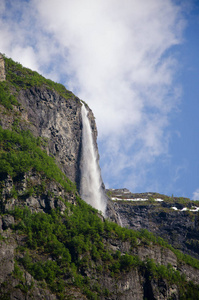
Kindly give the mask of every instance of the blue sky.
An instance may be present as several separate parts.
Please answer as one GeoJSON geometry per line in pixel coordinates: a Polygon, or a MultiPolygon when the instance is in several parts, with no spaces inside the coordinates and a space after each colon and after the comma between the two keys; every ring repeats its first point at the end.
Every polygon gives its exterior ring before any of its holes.
{"type": "Polygon", "coordinates": [[[183,38],[184,36],[184,41],[179,48],[178,59],[181,64],[181,68],[177,75],[177,79],[182,88],[181,101],[179,107],[179,113],[175,115],[172,123],[172,127],[179,132],[179,137],[173,138],[170,144],[170,153],[173,153],[173,157],[172,161],[182,167],[178,172],[177,179],[174,185],[178,195],[188,196],[192,198],[199,199],[198,187],[199,171],[199,159],[198,161],[199,145],[198,141],[199,127],[198,117],[199,109],[199,58],[198,54],[199,46],[199,1],[194,1],[195,6],[187,17],[187,25],[184,31],[183,38]],[[192,192],[195,192],[193,196],[192,192]]]}
{"type": "Polygon", "coordinates": [[[169,195],[188,197],[195,200],[199,199],[199,162],[198,158],[199,148],[198,136],[199,94],[199,2],[195,0],[174,1],[170,0],[98,0],[92,1],[70,0],[9,0],[0,0],[0,52],[49,78],[62,83],[89,104],[95,115],[98,129],[98,143],[102,176],[106,186],[110,188],[128,187],[132,192],[157,192],[169,195]]]}

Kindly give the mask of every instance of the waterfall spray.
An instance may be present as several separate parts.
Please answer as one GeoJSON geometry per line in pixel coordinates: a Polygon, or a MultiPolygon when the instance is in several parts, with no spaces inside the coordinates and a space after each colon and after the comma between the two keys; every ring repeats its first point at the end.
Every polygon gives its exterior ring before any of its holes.
{"type": "Polygon", "coordinates": [[[82,104],[81,114],[82,116],[82,151],[81,164],[80,166],[81,170],[80,193],[82,199],[92,206],[100,211],[105,215],[106,207],[106,197],[102,188],[102,182],[100,168],[98,162],[98,153],[93,140],[92,131],[90,123],[88,117],[88,112],[84,104],[82,104]]]}

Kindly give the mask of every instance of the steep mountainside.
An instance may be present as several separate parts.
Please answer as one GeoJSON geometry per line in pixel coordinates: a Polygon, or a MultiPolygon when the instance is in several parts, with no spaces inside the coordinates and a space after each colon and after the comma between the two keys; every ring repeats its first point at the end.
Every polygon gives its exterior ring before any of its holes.
{"type": "Polygon", "coordinates": [[[170,197],[155,193],[146,193],[134,194],[126,189],[119,189],[115,190],[106,190],[112,200],[112,204],[116,213],[120,220],[122,226],[136,230],[146,229],[158,236],[159,236],[167,240],[171,245],[187,254],[189,254],[198,259],[199,259],[199,201],[191,201],[186,198],[170,197]]]}
{"type": "MultiPolygon", "coordinates": [[[[28,129],[37,137],[42,137],[45,142],[45,150],[56,159],[61,169],[68,178],[79,185],[80,169],[79,170],[81,151],[82,124],[81,119],[81,103],[79,99],[69,91],[66,90],[61,84],[57,84],[44,78],[37,73],[25,68],[9,59],[5,59],[5,76],[1,76],[8,79],[2,83],[2,88],[6,89],[9,88],[11,92],[17,99],[18,105],[13,106],[13,112],[6,115],[3,108],[0,114],[1,119],[0,124],[3,129],[11,129],[16,128],[24,130],[28,129]]],[[[89,116],[95,142],[97,137],[97,131],[94,117],[91,110],[87,107],[89,110],[89,116]]],[[[4,74],[4,68],[0,68],[4,74]]]]}
{"type": "MultiPolygon", "coordinates": [[[[77,188],[81,177],[79,166],[82,143],[82,135],[81,104],[80,100],[62,86],[44,78],[40,75],[2,56],[0,62],[0,197],[0,299],[21,299],[103,299],[123,300],[160,299],[199,299],[199,261],[175,249],[161,238],[157,237],[145,230],[137,231],[124,228],[104,217],[96,210],[80,199],[77,188]]],[[[110,199],[108,209],[109,217],[118,222],[125,221],[120,216],[120,211],[114,210],[115,203],[110,199]]],[[[89,115],[94,137],[96,142],[97,132],[93,115],[89,109],[89,115]]]]}

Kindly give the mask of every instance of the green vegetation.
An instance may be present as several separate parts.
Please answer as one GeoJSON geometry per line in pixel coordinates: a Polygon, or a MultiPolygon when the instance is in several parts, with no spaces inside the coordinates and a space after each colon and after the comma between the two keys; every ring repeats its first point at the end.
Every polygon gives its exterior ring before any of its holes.
{"type": "Polygon", "coordinates": [[[169,244],[168,248],[169,247],[171,251],[175,254],[177,258],[179,263],[185,263],[197,269],[199,269],[199,260],[196,259],[189,255],[185,254],[184,254],[180,251],[176,249],[175,249],[171,246],[169,244]]]}
{"type": "Polygon", "coordinates": [[[189,255],[184,254],[180,251],[176,249],[175,249],[166,241],[160,237],[157,237],[155,236],[150,232],[145,229],[142,229],[140,232],[140,237],[143,242],[147,243],[151,242],[154,244],[156,244],[169,249],[175,254],[178,260],[178,263],[185,263],[197,269],[199,269],[199,260],[198,260],[194,258],[189,255]]]}
{"type": "Polygon", "coordinates": [[[106,194],[107,194],[107,196],[111,198],[112,196],[112,191],[110,190],[108,190],[106,194]]]}
{"type": "Polygon", "coordinates": [[[4,55],[6,74],[6,81],[10,82],[16,89],[18,91],[21,89],[25,89],[33,87],[39,87],[43,85],[46,85],[49,89],[57,91],[58,93],[66,99],[75,97],[74,96],[74,94],[66,89],[62,84],[56,83],[49,79],[44,78],[44,77],[36,72],[24,67],[19,63],[14,62],[12,59],[8,58],[4,55]]]}
{"type": "Polygon", "coordinates": [[[181,300],[198,300],[199,298],[199,285],[195,285],[191,280],[189,283],[185,283],[185,284],[181,286],[179,298],[181,300]]]}
{"type": "MultiPolygon", "coordinates": [[[[147,272],[148,276],[155,279],[161,278],[165,279],[172,284],[176,284],[180,287],[184,285],[185,281],[185,277],[183,276],[170,265],[166,266],[156,264],[151,258],[141,262],[140,257],[127,254],[123,255],[118,251],[113,251],[106,247],[103,240],[109,238],[116,240],[131,241],[135,246],[137,237],[142,240],[149,239],[154,239],[151,235],[146,232],[138,233],[121,227],[114,223],[108,221],[102,222],[100,218],[97,216],[96,211],[77,197],[77,206],[66,202],[67,208],[63,215],[57,210],[52,210],[50,214],[40,213],[31,213],[27,207],[23,209],[16,207],[14,211],[10,212],[15,216],[16,224],[13,228],[18,234],[22,234],[26,236],[24,246],[18,248],[19,255],[18,264],[22,265],[36,280],[42,281],[44,280],[51,290],[57,294],[60,298],[64,297],[65,287],[69,288],[71,284],[79,288],[87,295],[88,299],[97,299],[102,293],[107,294],[108,290],[103,290],[100,286],[96,286],[96,282],[86,275],[85,270],[90,270],[91,275],[95,268],[99,273],[108,272],[110,276],[118,278],[123,276],[123,273],[129,272],[131,268],[139,268],[141,273],[147,272]]],[[[14,271],[15,276],[21,277],[20,269],[17,264],[14,271]]]]}
{"type": "Polygon", "coordinates": [[[41,140],[40,138],[36,138],[28,131],[22,131],[18,133],[13,131],[7,130],[3,130],[0,125],[0,169],[1,173],[6,173],[13,177],[26,172],[33,169],[45,175],[47,178],[54,179],[58,182],[68,191],[75,191],[75,186],[61,171],[56,164],[54,158],[47,155],[47,153],[40,148],[41,140]]]}
{"type": "Polygon", "coordinates": [[[24,280],[23,276],[23,272],[20,268],[16,260],[15,259],[14,267],[13,276],[18,279],[23,280],[24,280]]]}
{"type": "MultiPolygon", "coordinates": [[[[96,299],[96,284],[92,288],[92,284],[88,290],[89,282],[89,278],[82,274],[84,267],[88,268],[92,257],[97,264],[102,258],[107,261],[113,256],[106,257],[106,251],[102,242],[102,238],[101,233],[105,230],[104,225],[96,213],[94,209],[89,206],[80,199],[77,199],[77,206],[67,203],[66,204],[68,208],[63,216],[58,211],[52,210],[51,214],[37,213],[31,214],[28,208],[20,209],[17,206],[12,213],[15,217],[17,224],[13,229],[20,233],[27,235],[26,244],[17,250],[24,254],[23,258],[19,258],[18,263],[22,265],[37,280],[45,280],[52,291],[57,293],[60,297],[63,297],[63,293],[66,286],[68,287],[72,284],[82,289],[89,299],[96,299]],[[51,257],[52,260],[48,260],[47,257],[51,257]],[[86,258],[82,256],[86,254],[86,258]],[[68,280],[64,280],[67,276],[68,280]]],[[[15,273],[19,273],[17,269],[15,273]]]]}
{"type": "Polygon", "coordinates": [[[169,283],[174,284],[180,284],[180,285],[184,283],[186,278],[185,276],[180,274],[180,272],[176,270],[169,264],[167,266],[158,264],[157,265],[153,259],[147,259],[146,262],[146,268],[149,275],[149,278],[154,279],[162,278],[166,279],[169,283]]]}
{"type": "Polygon", "coordinates": [[[19,105],[19,104],[15,96],[11,94],[10,93],[8,85],[6,82],[0,82],[0,104],[2,105],[9,110],[11,110],[13,109],[13,105],[19,105]]]}

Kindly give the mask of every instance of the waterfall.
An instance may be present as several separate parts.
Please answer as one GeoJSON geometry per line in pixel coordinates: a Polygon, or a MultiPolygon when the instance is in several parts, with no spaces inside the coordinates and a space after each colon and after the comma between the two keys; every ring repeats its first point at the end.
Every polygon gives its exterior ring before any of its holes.
{"type": "Polygon", "coordinates": [[[102,188],[102,182],[100,169],[98,161],[98,153],[94,143],[93,138],[91,126],[88,117],[88,112],[84,104],[82,104],[81,114],[82,116],[82,152],[80,168],[81,170],[80,193],[82,199],[95,208],[100,211],[105,215],[106,207],[106,197],[102,188]]]}
{"type": "Polygon", "coordinates": [[[119,224],[122,228],[123,226],[123,225],[122,221],[120,217],[120,215],[121,214],[117,213],[119,224]]]}

